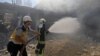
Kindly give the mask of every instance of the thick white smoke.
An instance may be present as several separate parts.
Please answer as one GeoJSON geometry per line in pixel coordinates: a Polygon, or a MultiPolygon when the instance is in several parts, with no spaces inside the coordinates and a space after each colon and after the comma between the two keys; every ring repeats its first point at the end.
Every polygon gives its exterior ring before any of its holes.
{"type": "Polygon", "coordinates": [[[100,6],[100,0],[36,0],[40,2],[36,5],[35,9],[36,8],[44,11],[59,12],[62,13],[71,12],[77,10],[75,11],[79,13],[77,14],[83,13],[81,14],[88,12],[87,10],[92,10],[98,7],[99,6],[100,8],[99,4],[100,6]]]}
{"type": "Polygon", "coordinates": [[[68,33],[68,34],[77,32],[80,28],[80,24],[77,20],[77,18],[68,17],[64,17],[66,18],[62,18],[61,20],[55,22],[49,29],[50,32],[57,33],[68,33]]]}
{"type": "Polygon", "coordinates": [[[77,9],[76,8],[80,2],[79,0],[39,0],[39,2],[37,6],[36,7],[36,8],[41,10],[55,12],[59,12],[63,13],[67,11],[68,13],[68,11],[72,11],[73,9],[77,9]]]}

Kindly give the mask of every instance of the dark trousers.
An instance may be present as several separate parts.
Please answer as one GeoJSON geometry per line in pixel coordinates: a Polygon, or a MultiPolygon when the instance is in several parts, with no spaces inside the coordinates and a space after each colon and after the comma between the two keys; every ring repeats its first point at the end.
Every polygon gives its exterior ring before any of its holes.
{"type": "MultiPolygon", "coordinates": [[[[11,56],[17,56],[18,51],[22,51],[21,50],[24,45],[18,44],[14,44],[14,43],[10,41],[7,46],[7,49],[11,56]]],[[[23,51],[22,56],[27,56],[26,47],[23,51]]]]}
{"type": "Polygon", "coordinates": [[[42,52],[45,46],[45,44],[42,44],[38,43],[36,47],[35,53],[38,54],[42,54],[42,52]]]}

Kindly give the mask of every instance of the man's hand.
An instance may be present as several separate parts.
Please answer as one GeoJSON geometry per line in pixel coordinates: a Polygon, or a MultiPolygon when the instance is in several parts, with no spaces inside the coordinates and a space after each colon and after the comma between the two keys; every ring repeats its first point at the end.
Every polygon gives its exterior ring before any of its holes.
{"type": "Polygon", "coordinates": [[[33,31],[33,35],[34,33],[36,37],[37,35],[37,37],[40,36],[40,33],[36,31],[33,31]]]}
{"type": "Polygon", "coordinates": [[[40,33],[38,32],[35,33],[38,35],[40,35],[40,33]]]}

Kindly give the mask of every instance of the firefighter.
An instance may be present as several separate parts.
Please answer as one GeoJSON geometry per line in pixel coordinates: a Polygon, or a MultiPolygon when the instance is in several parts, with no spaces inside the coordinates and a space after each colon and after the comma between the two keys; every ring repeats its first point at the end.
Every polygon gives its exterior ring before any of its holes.
{"type": "MultiPolygon", "coordinates": [[[[11,56],[17,56],[18,51],[22,52],[21,51],[21,50],[26,43],[27,41],[28,33],[31,32],[35,35],[37,35],[38,37],[39,33],[40,32],[34,31],[36,30],[31,29],[32,20],[30,16],[24,16],[23,19],[23,25],[21,27],[17,27],[12,34],[10,38],[9,42],[7,46],[7,49],[11,56]]],[[[27,56],[27,52],[25,47],[22,53],[22,56],[27,56]]]]}
{"type": "Polygon", "coordinates": [[[43,56],[43,52],[45,47],[45,33],[46,35],[45,24],[46,21],[43,17],[42,19],[41,17],[40,22],[38,26],[38,30],[40,33],[40,35],[38,39],[38,44],[37,44],[35,52],[37,55],[37,56],[41,55],[40,56],[42,55],[43,56]]]}

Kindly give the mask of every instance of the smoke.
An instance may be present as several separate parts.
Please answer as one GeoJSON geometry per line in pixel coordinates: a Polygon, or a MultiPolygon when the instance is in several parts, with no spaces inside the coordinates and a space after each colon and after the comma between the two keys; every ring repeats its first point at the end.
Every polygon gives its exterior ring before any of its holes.
{"type": "Polygon", "coordinates": [[[78,19],[79,18],[81,19],[79,19],[82,25],[82,30],[83,28],[82,32],[83,31],[87,37],[90,37],[97,41],[98,40],[100,39],[99,35],[100,37],[100,5],[99,7],[100,3],[100,0],[86,0],[88,1],[84,1],[75,11],[77,14],[78,19]]]}
{"type": "Polygon", "coordinates": [[[83,28],[85,35],[89,36],[87,37],[92,37],[93,39],[97,41],[98,40],[100,39],[100,8],[98,9],[96,9],[90,12],[85,15],[84,14],[84,18],[83,16],[81,22],[82,22],[83,28]]]}
{"type": "MultiPolygon", "coordinates": [[[[37,0],[38,2],[38,3],[35,8],[45,11],[54,12],[66,13],[69,12],[76,12],[79,16],[80,13],[85,14],[83,13],[88,13],[89,9],[90,11],[96,9],[98,7],[100,7],[99,4],[100,6],[100,0],[37,0]]],[[[81,14],[81,16],[82,16],[82,15],[81,14]]]]}
{"type": "Polygon", "coordinates": [[[75,33],[80,29],[80,24],[77,20],[77,18],[67,17],[63,18],[62,19],[55,22],[49,29],[50,32],[57,33],[64,33],[68,34],[75,33]]]}
{"type": "Polygon", "coordinates": [[[75,0],[39,0],[39,2],[37,6],[36,7],[36,8],[44,11],[57,12],[64,13],[70,11],[74,10],[72,9],[77,9],[75,8],[79,5],[77,4],[81,1],[75,0]]]}
{"type": "MultiPolygon", "coordinates": [[[[55,12],[60,14],[63,13],[71,13],[78,16],[75,17],[78,18],[78,19],[81,24],[82,32],[84,32],[87,36],[95,38],[97,37],[98,39],[100,35],[100,22],[99,24],[100,20],[100,0],[39,0],[39,2],[37,6],[35,8],[42,10],[45,12],[48,12],[46,11],[51,12],[55,12]]],[[[58,29],[60,33],[61,32],[64,32],[64,30],[59,30],[61,29],[59,27],[63,26],[63,25],[57,22],[60,22],[60,21],[56,22],[49,30],[54,32],[55,30],[53,29],[58,29]],[[56,25],[57,25],[57,28],[53,26],[56,25]]],[[[69,30],[67,30],[67,27],[64,26],[62,29],[64,29],[64,27],[65,27],[67,31],[70,32],[71,32],[69,28],[69,30]]],[[[65,22],[63,19],[61,21],[64,21],[65,22]]],[[[74,31],[75,30],[71,29],[72,30],[74,31]]],[[[69,17],[71,17],[70,15],[69,17]]],[[[66,20],[68,19],[64,19],[66,20]]],[[[65,21],[67,22],[69,21],[65,21]]],[[[70,23],[72,23],[71,21],[70,23]]]]}
{"type": "Polygon", "coordinates": [[[79,6],[78,5],[77,9],[73,10],[76,12],[78,17],[82,18],[86,16],[88,16],[86,15],[100,8],[99,4],[100,6],[100,0],[81,0],[81,2],[79,6]]]}

